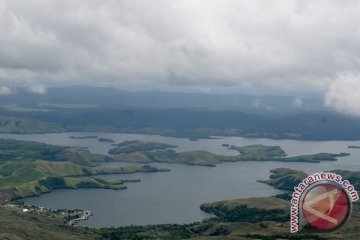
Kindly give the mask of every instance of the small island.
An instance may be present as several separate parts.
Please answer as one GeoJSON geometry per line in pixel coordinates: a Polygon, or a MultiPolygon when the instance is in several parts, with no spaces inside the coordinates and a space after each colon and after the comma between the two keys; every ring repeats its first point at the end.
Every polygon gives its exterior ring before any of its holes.
{"type": "Polygon", "coordinates": [[[110,150],[109,149],[109,154],[113,154],[114,155],[118,154],[139,152],[166,149],[178,147],[173,145],[155,142],[148,142],[136,140],[132,140],[134,141],[125,141],[121,143],[113,145],[117,147],[110,150]]]}
{"type": "Polygon", "coordinates": [[[99,137],[97,136],[69,136],[69,138],[74,139],[95,139],[99,137]]]}
{"type": "Polygon", "coordinates": [[[99,142],[110,143],[114,143],[115,141],[111,139],[105,138],[99,138],[98,140],[99,142]]]}
{"type": "Polygon", "coordinates": [[[360,146],[357,146],[351,145],[347,147],[349,148],[356,149],[360,149],[360,146]]]}

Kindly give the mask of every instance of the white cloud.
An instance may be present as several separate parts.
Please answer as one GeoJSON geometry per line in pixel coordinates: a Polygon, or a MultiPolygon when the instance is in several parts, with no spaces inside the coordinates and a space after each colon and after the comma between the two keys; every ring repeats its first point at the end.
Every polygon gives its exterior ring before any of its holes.
{"type": "Polygon", "coordinates": [[[13,92],[12,89],[6,86],[1,86],[0,84],[0,95],[7,95],[12,93],[13,92]]]}
{"type": "MultiPolygon", "coordinates": [[[[348,86],[350,77],[341,73],[357,71],[360,67],[360,1],[324,0],[317,1],[277,0],[254,0],[250,1],[222,0],[137,0],[125,1],[79,0],[75,1],[53,0],[1,0],[0,5],[0,84],[6,86],[29,86],[29,91],[41,93],[46,91],[45,85],[68,83],[82,83],[89,84],[110,83],[162,84],[206,87],[211,86],[249,86],[282,90],[296,90],[325,91],[329,89],[326,100],[327,104],[342,112],[358,112],[356,95],[339,94],[339,88],[353,92],[348,86]]],[[[294,106],[301,105],[300,100],[294,100],[294,106]]],[[[357,81],[350,83],[356,87],[357,81]]]]}
{"type": "Polygon", "coordinates": [[[325,98],[325,104],[328,106],[333,108],[338,111],[343,113],[360,117],[360,73],[353,72],[351,73],[346,73],[340,74],[334,82],[330,86],[325,98]]]}
{"type": "Polygon", "coordinates": [[[45,86],[38,83],[32,83],[26,87],[27,91],[32,92],[30,93],[42,94],[46,93],[47,89],[45,86]]]}
{"type": "Polygon", "coordinates": [[[260,0],[246,1],[226,0],[222,1],[212,0],[139,0],[125,1],[79,0],[75,1],[53,0],[2,0],[0,6],[0,81],[21,81],[25,79],[47,82],[51,81],[66,82],[81,81],[85,83],[111,82],[162,83],[178,85],[218,85],[223,86],[248,85],[281,89],[300,89],[325,90],[336,76],[342,71],[351,71],[360,67],[360,30],[358,25],[360,5],[360,1],[302,1],[260,0]]]}

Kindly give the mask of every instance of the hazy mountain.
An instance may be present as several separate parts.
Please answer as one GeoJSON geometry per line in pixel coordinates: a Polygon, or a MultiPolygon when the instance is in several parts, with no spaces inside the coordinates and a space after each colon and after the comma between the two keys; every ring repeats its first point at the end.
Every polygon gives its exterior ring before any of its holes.
{"type": "Polygon", "coordinates": [[[1,105],[18,104],[16,105],[34,108],[35,107],[47,108],[60,106],[52,104],[87,104],[83,107],[90,107],[90,105],[106,108],[158,109],[179,108],[190,109],[219,110],[237,110],[253,112],[275,112],[292,111],[315,110],[325,110],[321,96],[309,98],[309,97],[302,98],[291,96],[276,96],[272,95],[256,96],[241,93],[233,94],[188,93],[182,93],[160,92],[155,91],[149,92],[130,92],[114,88],[110,88],[83,86],[73,86],[71,87],[58,87],[50,88],[45,94],[38,94],[30,93],[22,89],[18,89],[17,93],[10,95],[0,96],[1,105]]]}

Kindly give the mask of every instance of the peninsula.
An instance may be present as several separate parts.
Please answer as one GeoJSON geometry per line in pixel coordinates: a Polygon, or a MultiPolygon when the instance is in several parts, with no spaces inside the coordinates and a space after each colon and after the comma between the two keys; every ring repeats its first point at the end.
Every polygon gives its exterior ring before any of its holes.
{"type": "Polygon", "coordinates": [[[125,189],[124,184],[127,180],[121,180],[117,181],[111,180],[106,180],[94,177],[95,175],[114,174],[128,174],[138,172],[154,172],[169,171],[169,169],[159,168],[147,165],[143,166],[127,166],[115,168],[108,168],[98,167],[97,164],[102,162],[111,161],[110,157],[103,155],[90,153],[86,148],[78,147],[65,147],[35,142],[5,139],[0,139],[0,203],[4,203],[19,198],[37,195],[56,189],[63,188],[96,188],[119,189],[125,189]]]}

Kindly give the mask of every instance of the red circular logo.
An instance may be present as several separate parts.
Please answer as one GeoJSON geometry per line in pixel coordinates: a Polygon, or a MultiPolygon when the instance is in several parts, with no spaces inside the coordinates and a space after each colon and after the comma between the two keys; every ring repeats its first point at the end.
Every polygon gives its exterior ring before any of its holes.
{"type": "Polygon", "coordinates": [[[301,205],[302,212],[304,218],[312,229],[320,231],[331,231],[336,229],[342,226],[348,219],[350,215],[351,209],[351,201],[348,196],[344,189],[333,184],[329,183],[319,183],[309,189],[305,194],[302,200],[301,205]]]}

